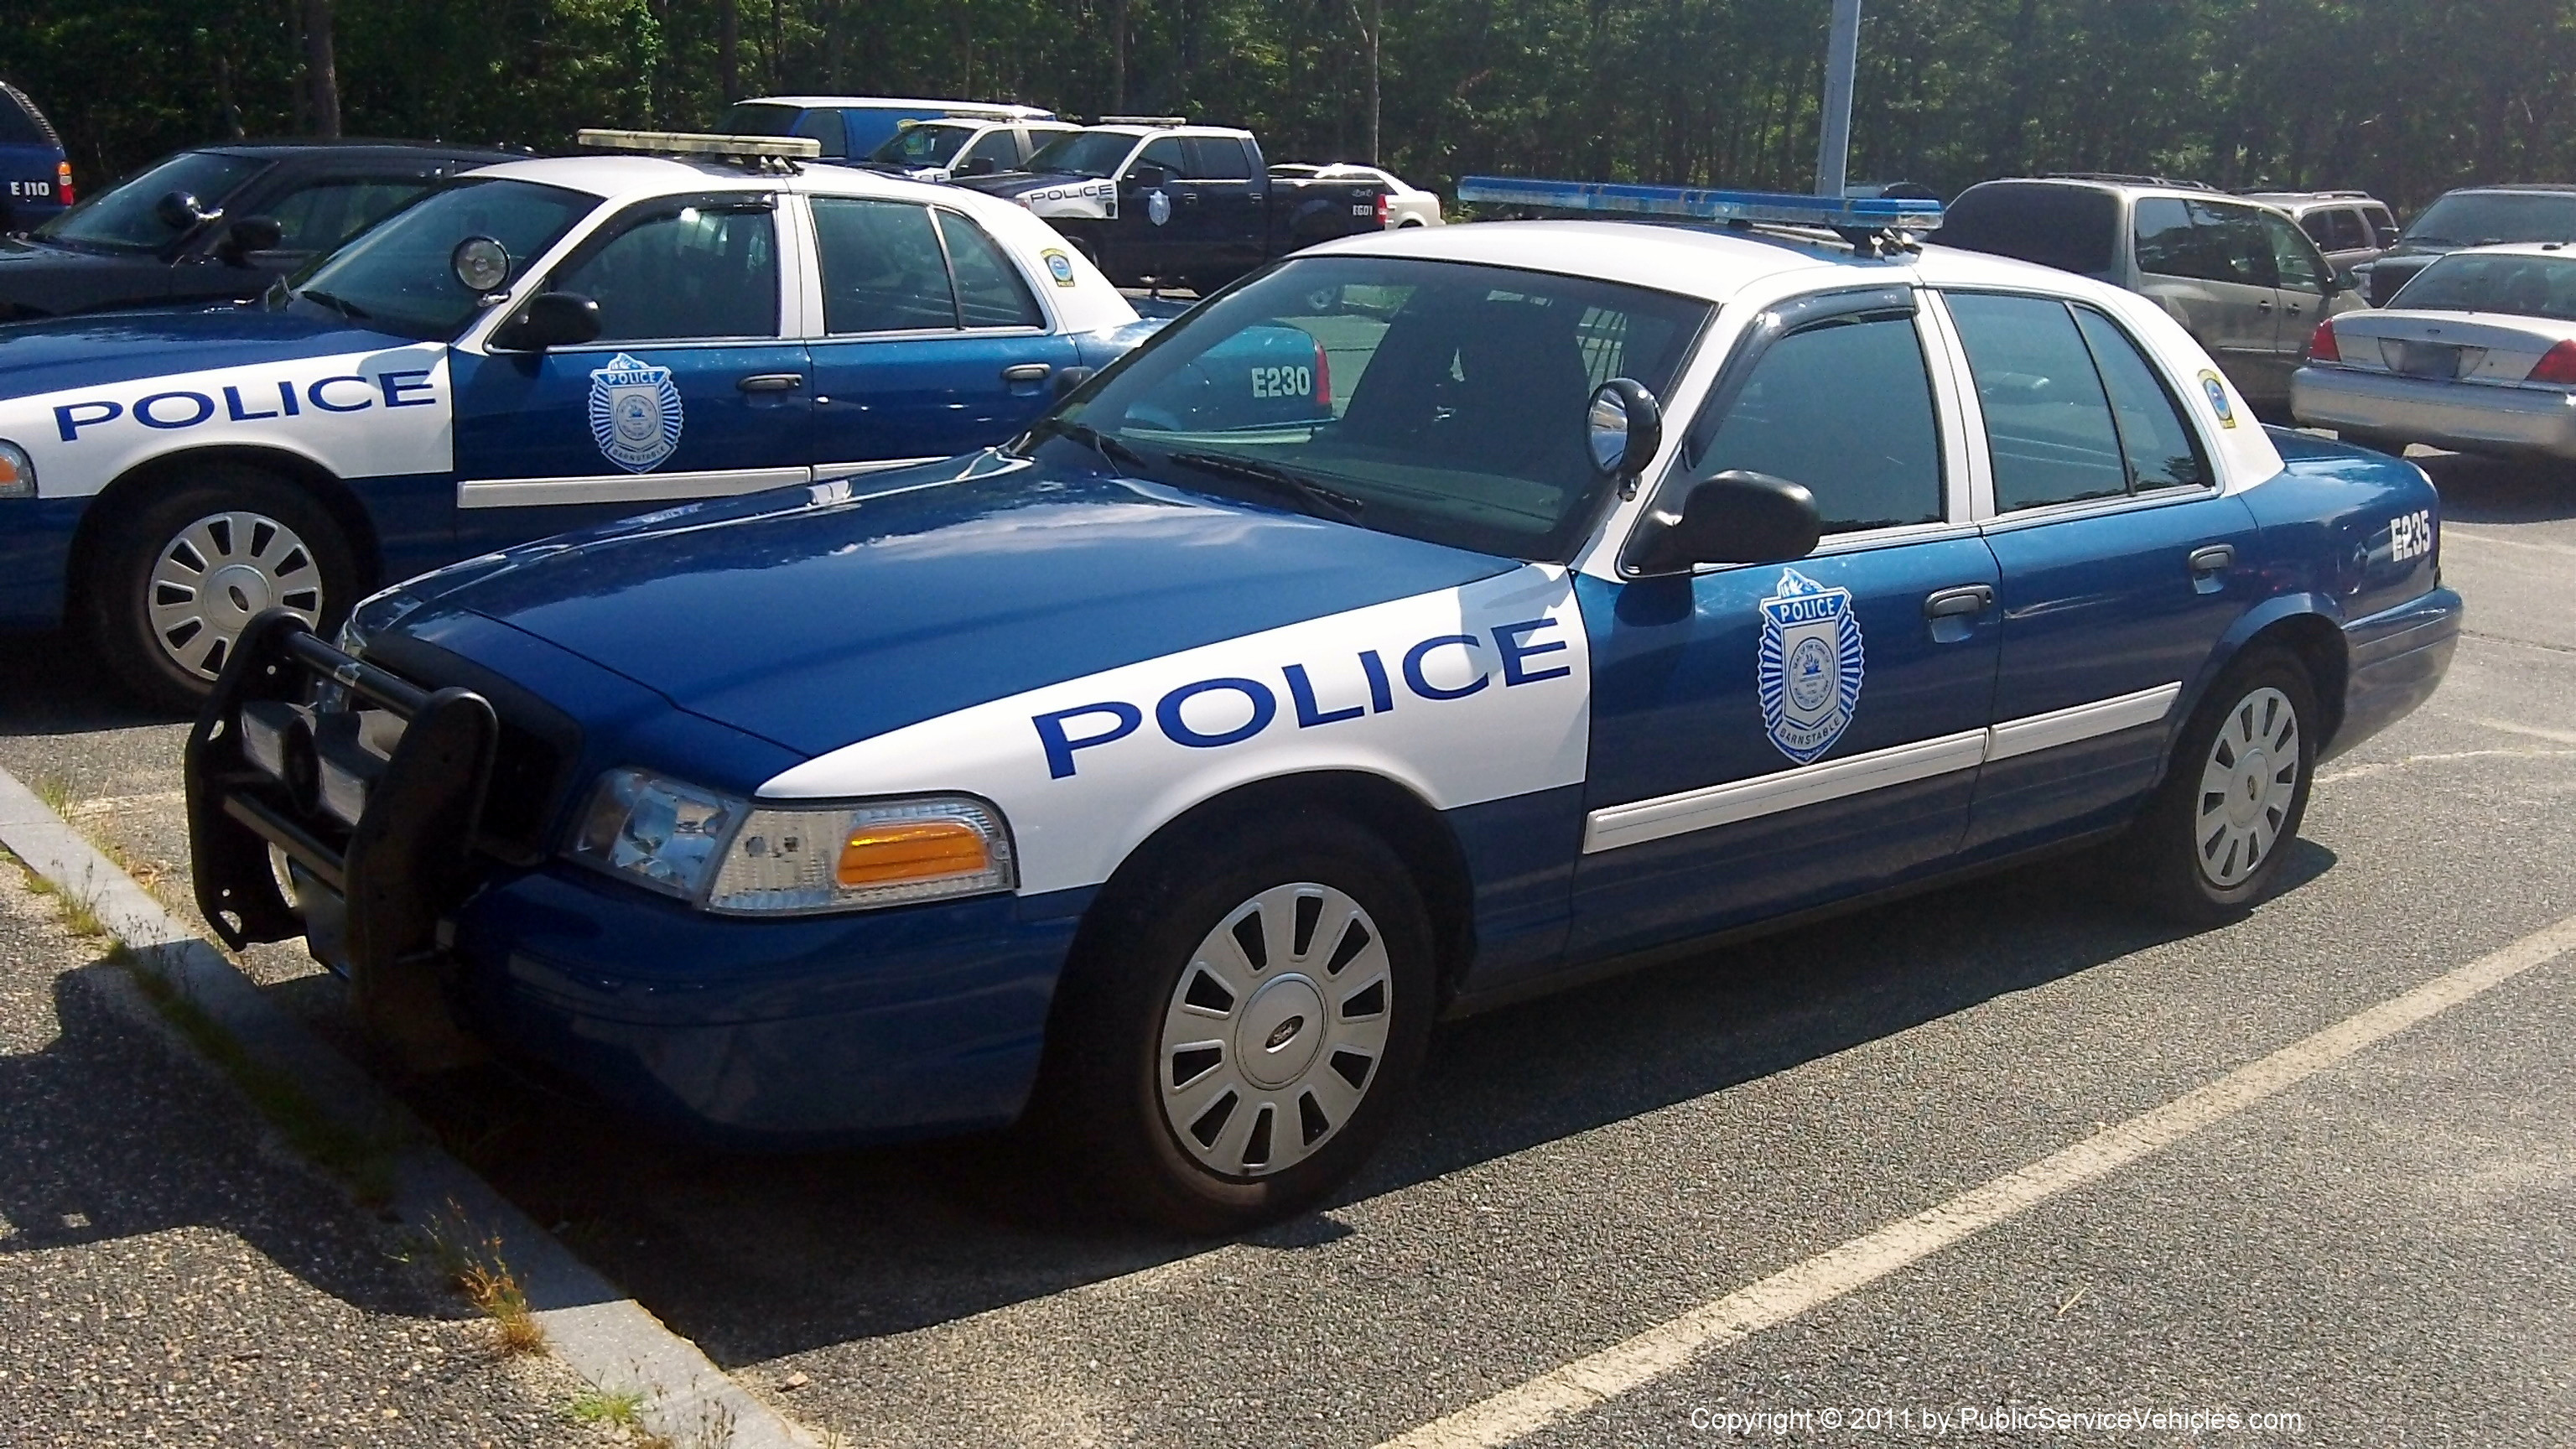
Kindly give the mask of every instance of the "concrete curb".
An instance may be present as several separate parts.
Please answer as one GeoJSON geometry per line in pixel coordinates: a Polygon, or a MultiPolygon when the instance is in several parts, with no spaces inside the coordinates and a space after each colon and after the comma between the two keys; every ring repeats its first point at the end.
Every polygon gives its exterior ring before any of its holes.
{"type": "Polygon", "coordinates": [[[56,889],[87,904],[117,941],[153,957],[156,971],[258,1059],[290,1075],[317,1107],[348,1128],[368,1134],[394,1130],[405,1144],[398,1154],[392,1210],[416,1233],[455,1232],[461,1219],[475,1242],[496,1238],[556,1356],[601,1391],[647,1395],[641,1416],[647,1427],[693,1449],[813,1449],[821,1442],[774,1411],[717,1368],[694,1343],[674,1333],[442,1149],[414,1117],[359,1069],[273,1005],[213,946],[176,917],[13,776],[0,769],[0,843],[56,889]]]}

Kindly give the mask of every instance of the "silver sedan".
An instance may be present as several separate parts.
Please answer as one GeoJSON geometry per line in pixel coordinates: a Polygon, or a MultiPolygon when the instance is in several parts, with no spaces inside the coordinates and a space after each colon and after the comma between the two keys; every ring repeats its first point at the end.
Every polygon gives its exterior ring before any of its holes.
{"type": "Polygon", "coordinates": [[[2576,250],[2561,242],[2475,248],[2445,255],[2410,282],[2385,309],[2343,314],[2320,324],[2311,340],[2309,361],[2292,378],[2292,412],[2300,423],[2334,428],[2345,439],[2396,451],[2413,441],[2465,452],[2542,455],[2576,461],[2576,250]]]}

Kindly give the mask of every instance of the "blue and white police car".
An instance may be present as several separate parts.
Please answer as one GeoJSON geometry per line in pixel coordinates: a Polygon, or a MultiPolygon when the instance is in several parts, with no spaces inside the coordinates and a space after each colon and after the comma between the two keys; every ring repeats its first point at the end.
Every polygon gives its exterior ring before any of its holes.
{"type": "Polygon", "coordinates": [[[783,159],[812,140],[609,134],[594,140],[673,154],[588,156],[491,165],[431,194],[246,309],[86,318],[0,329],[0,629],[85,623],[118,673],[148,697],[185,707],[204,694],[247,620],[274,604],[328,629],[370,588],[464,556],[679,500],[741,493],[964,452],[1014,435],[1053,399],[1052,378],[1109,361],[1141,335],[1133,309],[1058,235],[1020,208],[976,195],[826,166],[797,175],[783,159]]]}
{"type": "Polygon", "coordinates": [[[1478,195],[1748,220],[1737,228],[1593,218],[1382,233],[1316,247],[1214,297],[1096,376],[1009,445],[931,466],[682,509],[457,565],[368,600],[334,646],[283,614],[256,625],[189,746],[199,900],[233,941],[304,936],[388,1031],[455,1030],[656,1114],[754,1142],[887,1138],[1030,1120],[1073,1168],[1159,1221],[1218,1228],[1284,1212],[1342,1181],[1386,1128],[1437,1019],[2032,855],[2120,839],[2153,896],[2202,922],[2249,908],[2289,858],[2316,767],[2427,699],[2449,664],[2462,602],[2440,583],[2437,495],[2404,461],[2263,429],[2206,355],[2150,302],[2073,275],[1880,234],[1938,220],[1920,205],[1485,182],[1478,195]],[[1211,385],[1207,359],[1267,328],[1307,335],[1330,365],[1329,416],[1281,424],[1253,385],[1211,385]]]}

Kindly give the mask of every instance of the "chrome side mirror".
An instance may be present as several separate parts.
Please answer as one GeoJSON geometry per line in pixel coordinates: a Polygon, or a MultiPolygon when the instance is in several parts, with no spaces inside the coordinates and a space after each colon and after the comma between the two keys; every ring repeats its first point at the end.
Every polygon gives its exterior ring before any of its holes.
{"type": "Polygon", "coordinates": [[[1650,390],[1628,378],[1613,378],[1594,391],[1586,413],[1586,445],[1594,469],[1605,477],[1631,479],[1646,467],[1661,446],[1662,418],[1659,402],[1650,390]]]}

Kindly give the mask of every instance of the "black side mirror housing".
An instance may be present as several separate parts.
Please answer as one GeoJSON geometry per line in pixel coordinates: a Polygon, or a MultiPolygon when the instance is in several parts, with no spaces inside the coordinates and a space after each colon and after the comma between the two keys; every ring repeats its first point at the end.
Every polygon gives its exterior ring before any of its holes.
{"type": "Polygon", "coordinates": [[[954,174],[961,176],[983,176],[996,174],[999,168],[995,159],[989,156],[969,158],[954,174]]]}
{"type": "Polygon", "coordinates": [[[1821,521],[1811,492],[1802,485],[1775,476],[1744,470],[1727,470],[1693,485],[1676,511],[1650,510],[1625,562],[1628,571],[1637,575],[1676,574],[1699,564],[1753,564],[1791,561],[1811,554],[1821,535],[1821,521]]]}
{"type": "Polygon", "coordinates": [[[1139,189],[1146,190],[1158,189],[1167,184],[1168,175],[1164,167],[1149,165],[1139,165],[1128,173],[1129,184],[1139,189]]]}
{"type": "Polygon", "coordinates": [[[174,190],[163,195],[154,202],[154,217],[173,233],[187,231],[207,219],[209,215],[196,196],[187,192],[174,190]]]}
{"type": "Polygon", "coordinates": [[[1052,396],[1059,400],[1067,397],[1095,374],[1096,369],[1088,366],[1076,365],[1056,369],[1050,377],[1052,396]]]}
{"type": "Polygon", "coordinates": [[[264,216],[248,216],[231,222],[213,251],[217,258],[230,266],[247,267],[252,254],[276,249],[283,242],[283,227],[276,219],[264,216]]]}
{"type": "Polygon", "coordinates": [[[515,350],[541,351],[556,347],[578,345],[596,339],[602,328],[598,305],[593,298],[570,292],[542,292],[531,298],[518,315],[499,329],[493,339],[494,345],[515,350]]]}

